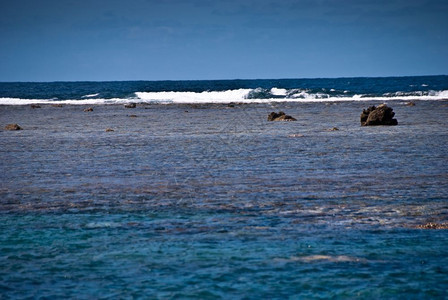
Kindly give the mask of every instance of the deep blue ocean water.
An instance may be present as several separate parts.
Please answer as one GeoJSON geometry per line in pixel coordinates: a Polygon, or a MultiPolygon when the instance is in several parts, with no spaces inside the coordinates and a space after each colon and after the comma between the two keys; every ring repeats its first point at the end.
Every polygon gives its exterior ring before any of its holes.
{"type": "Polygon", "coordinates": [[[114,82],[62,82],[40,83],[0,83],[0,104],[12,104],[45,103],[45,101],[71,103],[70,100],[85,103],[106,104],[129,102],[153,103],[158,102],[166,103],[227,102],[242,102],[303,101],[347,101],[372,99],[376,100],[405,99],[411,100],[416,99],[436,100],[448,98],[448,76],[420,76],[416,77],[360,78],[312,79],[242,80],[164,81],[136,81],[114,82]]]}
{"type": "Polygon", "coordinates": [[[422,299],[446,299],[448,287],[448,231],[444,229],[419,229],[424,223],[448,223],[448,76],[429,77],[147,82],[122,82],[0,83],[0,299],[44,298],[147,298],[238,299],[245,298],[300,299],[345,298],[384,299],[399,298],[422,299]],[[362,109],[385,102],[395,110],[398,126],[360,127],[362,109]],[[281,110],[297,118],[297,122],[267,122],[267,114],[281,110]],[[2,128],[9,123],[18,123],[24,130],[8,132],[2,128]],[[138,103],[134,110],[123,107],[128,102],[138,103]],[[40,108],[31,108],[30,103],[40,104],[40,108]]]}

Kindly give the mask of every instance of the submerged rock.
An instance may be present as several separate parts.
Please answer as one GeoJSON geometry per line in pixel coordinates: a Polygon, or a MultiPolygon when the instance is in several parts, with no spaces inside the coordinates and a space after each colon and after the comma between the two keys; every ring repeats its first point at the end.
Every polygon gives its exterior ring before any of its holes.
{"type": "Polygon", "coordinates": [[[124,107],[127,108],[136,108],[136,103],[127,103],[129,104],[125,104],[124,107]]]}
{"type": "Polygon", "coordinates": [[[360,117],[361,125],[362,126],[388,125],[396,125],[398,124],[397,120],[393,118],[395,114],[392,109],[385,104],[382,104],[377,107],[373,106],[366,109],[364,109],[360,117]]]}
{"type": "Polygon", "coordinates": [[[32,109],[41,108],[41,106],[36,104],[31,104],[30,106],[32,109]]]}
{"type": "Polygon", "coordinates": [[[5,126],[5,130],[9,130],[11,131],[18,130],[22,130],[22,128],[17,124],[8,124],[5,126]]]}
{"type": "Polygon", "coordinates": [[[268,116],[268,121],[296,121],[298,120],[288,114],[287,116],[284,112],[280,111],[279,113],[273,112],[271,112],[268,116]]]}
{"type": "Polygon", "coordinates": [[[83,110],[85,112],[91,112],[94,110],[92,109],[94,108],[90,107],[83,110]]]}
{"type": "Polygon", "coordinates": [[[448,229],[448,223],[433,223],[432,222],[422,225],[418,225],[417,228],[422,229],[448,229]]]}

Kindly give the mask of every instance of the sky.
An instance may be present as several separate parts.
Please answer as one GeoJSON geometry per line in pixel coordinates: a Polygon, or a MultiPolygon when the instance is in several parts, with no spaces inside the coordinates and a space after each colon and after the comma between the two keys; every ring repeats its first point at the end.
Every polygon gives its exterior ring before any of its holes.
{"type": "Polygon", "coordinates": [[[252,79],[403,76],[448,74],[448,0],[442,0],[187,0],[0,0],[0,81],[89,81],[136,80],[252,79]]]}

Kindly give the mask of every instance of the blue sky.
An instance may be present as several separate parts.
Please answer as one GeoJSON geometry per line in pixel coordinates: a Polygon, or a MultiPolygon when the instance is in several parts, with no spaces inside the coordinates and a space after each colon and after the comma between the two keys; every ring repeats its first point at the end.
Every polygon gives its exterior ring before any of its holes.
{"type": "Polygon", "coordinates": [[[148,80],[266,78],[304,78],[327,77],[425,75],[448,74],[448,1],[444,0],[235,0],[218,1],[206,0],[38,0],[0,0],[0,81],[148,80]]]}

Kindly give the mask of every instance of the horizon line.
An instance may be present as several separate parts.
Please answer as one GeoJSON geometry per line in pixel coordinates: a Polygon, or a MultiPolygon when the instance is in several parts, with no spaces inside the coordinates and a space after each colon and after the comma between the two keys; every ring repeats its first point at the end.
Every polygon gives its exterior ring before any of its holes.
{"type": "Polygon", "coordinates": [[[310,77],[294,78],[290,77],[278,78],[254,78],[214,79],[159,79],[155,80],[143,79],[136,79],[114,80],[63,80],[41,81],[0,81],[0,83],[95,83],[118,82],[172,82],[179,81],[188,82],[211,81],[246,81],[269,80],[308,80],[331,79],[344,79],[363,78],[367,79],[384,78],[397,78],[420,77],[433,77],[448,76],[448,74],[433,74],[431,75],[402,75],[380,76],[352,76],[330,77],[310,77]]]}

